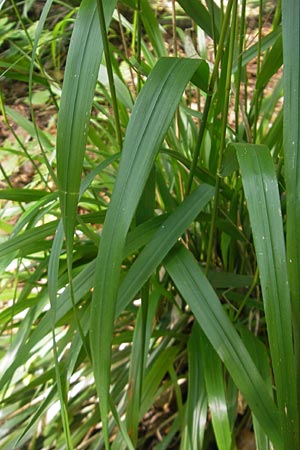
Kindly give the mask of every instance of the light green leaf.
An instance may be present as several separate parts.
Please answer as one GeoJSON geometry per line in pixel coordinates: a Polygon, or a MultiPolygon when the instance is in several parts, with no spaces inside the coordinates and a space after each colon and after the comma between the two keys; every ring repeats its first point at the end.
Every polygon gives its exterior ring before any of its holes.
{"type": "Polygon", "coordinates": [[[47,195],[51,198],[53,196],[45,191],[33,189],[21,188],[14,188],[12,189],[2,189],[0,192],[0,199],[4,199],[9,200],[20,202],[30,202],[38,200],[43,197],[47,195]]]}
{"type": "Polygon", "coordinates": [[[217,444],[219,450],[226,450],[231,448],[232,442],[232,438],[229,421],[226,398],[225,391],[223,367],[219,357],[203,332],[200,332],[200,357],[202,361],[208,402],[212,419],[212,423],[217,444]]]}
{"type": "Polygon", "coordinates": [[[14,254],[14,252],[18,251],[23,254],[25,253],[25,249],[30,251],[30,249],[35,250],[34,244],[35,244],[39,241],[43,240],[54,233],[58,224],[58,221],[52,221],[47,224],[34,228],[29,229],[9,239],[5,243],[0,244],[0,248],[1,256],[5,256],[9,254],[14,254]]]}
{"type": "Polygon", "coordinates": [[[208,404],[204,376],[204,369],[199,351],[201,337],[200,336],[201,330],[198,323],[195,323],[189,340],[188,347],[188,393],[186,409],[187,419],[187,428],[186,432],[190,450],[197,450],[202,448],[207,418],[207,410],[208,404]]]}
{"type": "MultiPolygon", "coordinates": [[[[31,136],[35,138],[37,137],[36,132],[35,126],[28,119],[18,112],[14,110],[14,109],[7,106],[6,107],[6,111],[9,116],[22,128],[31,136]]],[[[53,149],[53,145],[51,142],[52,136],[49,134],[41,130],[38,131],[39,135],[39,139],[40,139],[42,144],[47,150],[51,150],[53,149]]]]}

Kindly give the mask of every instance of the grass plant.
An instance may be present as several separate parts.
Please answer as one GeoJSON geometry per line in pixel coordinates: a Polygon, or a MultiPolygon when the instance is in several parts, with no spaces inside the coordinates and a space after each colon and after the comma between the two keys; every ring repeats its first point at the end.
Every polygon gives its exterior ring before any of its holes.
{"type": "Polygon", "coordinates": [[[299,154],[299,52],[300,8],[298,0],[258,1],[258,15],[248,22],[249,6],[247,1],[179,0],[163,11],[150,0],[117,0],[47,1],[40,10],[38,2],[0,1],[0,65],[2,132],[1,150],[0,233],[1,416],[0,449],[152,449],[208,450],[213,443],[221,450],[239,450],[240,434],[247,429],[259,450],[288,450],[300,448],[299,409],[300,248],[297,236],[300,220],[299,154]],[[8,90],[22,85],[26,91],[23,102],[10,102],[8,90]],[[22,186],[15,168],[24,175],[24,163],[33,169],[22,186]],[[49,109],[46,127],[40,123],[40,108],[49,109]]]}

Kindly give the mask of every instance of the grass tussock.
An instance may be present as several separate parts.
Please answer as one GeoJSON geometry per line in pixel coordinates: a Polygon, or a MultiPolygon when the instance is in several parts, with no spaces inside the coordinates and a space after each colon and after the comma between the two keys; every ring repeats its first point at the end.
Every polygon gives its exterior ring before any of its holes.
{"type": "Polygon", "coordinates": [[[127,449],[240,450],[251,444],[259,450],[289,450],[299,448],[299,354],[300,304],[299,291],[300,245],[297,236],[300,224],[299,147],[299,78],[300,6],[297,0],[267,2],[182,0],[159,4],[145,0],[77,0],[17,3],[13,0],[0,3],[1,160],[0,221],[1,428],[0,449],[127,449]]]}

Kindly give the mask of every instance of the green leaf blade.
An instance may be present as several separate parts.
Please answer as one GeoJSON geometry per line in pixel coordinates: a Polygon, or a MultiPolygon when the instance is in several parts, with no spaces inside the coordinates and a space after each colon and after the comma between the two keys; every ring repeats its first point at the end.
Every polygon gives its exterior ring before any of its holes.
{"type": "Polygon", "coordinates": [[[161,58],[151,73],[135,104],[127,130],[118,174],[110,205],[104,225],[97,260],[95,289],[93,296],[91,312],[91,345],[96,383],[102,415],[102,420],[105,421],[108,413],[108,397],[110,378],[110,367],[111,343],[120,271],[123,251],[128,230],[156,155],[169,126],[185,86],[199,65],[197,61],[161,58]]]}
{"type": "MultiPolygon", "coordinates": [[[[70,244],[73,238],[76,216],[76,210],[80,186],[83,161],[85,151],[90,114],[103,48],[99,23],[96,1],[86,0],[82,2],[76,22],[69,49],[58,119],[57,142],[57,172],[64,226],[66,235],[70,244]]],[[[110,20],[117,0],[105,0],[104,6],[107,24],[110,20]]]]}
{"type": "Polygon", "coordinates": [[[267,391],[266,385],[229,319],[225,313],[214,291],[192,255],[181,245],[171,251],[165,262],[165,266],[182,296],[186,300],[203,331],[225,365],[236,385],[240,389],[265,431],[273,442],[275,448],[282,449],[282,439],[279,424],[279,415],[274,403],[267,391]]]}
{"type": "Polygon", "coordinates": [[[230,428],[225,391],[224,377],[222,364],[220,359],[214,350],[209,341],[203,332],[200,333],[201,345],[201,355],[206,387],[208,402],[212,418],[212,423],[219,450],[226,450],[232,447],[232,434],[230,428]]]}
{"type": "MultiPolygon", "coordinates": [[[[283,27],[283,50],[284,72],[283,76],[284,86],[284,116],[283,133],[284,137],[285,171],[287,210],[287,251],[288,269],[293,312],[294,336],[296,359],[296,364],[297,378],[299,381],[300,373],[300,274],[300,244],[299,239],[295,239],[299,232],[300,224],[300,131],[299,123],[300,113],[300,3],[296,0],[288,0],[282,3],[283,27]]],[[[300,390],[298,385],[297,399],[300,405],[300,390]]]]}
{"type": "Polygon", "coordinates": [[[211,199],[214,193],[214,187],[202,184],[192,192],[192,193],[162,224],[146,247],[142,251],[122,282],[118,295],[117,314],[121,312],[126,307],[128,303],[141,288],[162,261],[167,254],[175,244],[178,239],[190,224],[211,199]]]}
{"type": "Polygon", "coordinates": [[[265,313],[277,393],[278,404],[281,415],[281,429],[285,442],[286,449],[299,446],[299,433],[294,421],[298,422],[298,416],[295,362],[293,348],[291,304],[288,279],[280,201],[275,170],[271,156],[267,147],[248,144],[235,144],[242,175],[242,179],[249,212],[261,282],[265,313]],[[289,383],[285,383],[288,376],[289,383]]]}
{"type": "Polygon", "coordinates": [[[195,323],[188,343],[188,365],[189,369],[188,386],[188,393],[186,409],[187,409],[186,430],[186,439],[189,443],[189,447],[191,450],[195,450],[202,448],[205,432],[207,417],[207,397],[202,359],[199,355],[199,349],[201,328],[199,327],[198,323],[195,323]]]}

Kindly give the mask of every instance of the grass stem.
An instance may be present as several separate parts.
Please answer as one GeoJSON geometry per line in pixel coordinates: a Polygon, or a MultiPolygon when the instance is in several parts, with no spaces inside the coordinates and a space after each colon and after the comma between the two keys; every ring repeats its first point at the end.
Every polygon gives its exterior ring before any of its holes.
{"type": "Polygon", "coordinates": [[[223,54],[225,41],[228,30],[230,19],[233,0],[229,0],[226,11],[222,27],[220,38],[213,70],[208,88],[206,100],[202,117],[200,125],[196,144],[194,152],[190,171],[187,182],[186,192],[187,196],[190,193],[193,179],[198,162],[201,147],[206,127],[211,104],[215,86],[216,81],[218,76],[219,66],[220,61],[223,54]]]}
{"type": "Polygon", "coordinates": [[[235,38],[237,7],[237,0],[235,0],[233,4],[232,20],[231,25],[230,32],[229,47],[227,67],[225,91],[225,97],[222,115],[222,120],[221,139],[218,158],[217,170],[217,174],[213,204],[212,214],[207,251],[206,276],[208,274],[212,256],[216,225],[218,204],[221,175],[220,174],[222,166],[223,156],[226,143],[226,138],[227,120],[229,104],[231,81],[231,74],[233,59],[235,38]]]}

